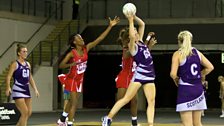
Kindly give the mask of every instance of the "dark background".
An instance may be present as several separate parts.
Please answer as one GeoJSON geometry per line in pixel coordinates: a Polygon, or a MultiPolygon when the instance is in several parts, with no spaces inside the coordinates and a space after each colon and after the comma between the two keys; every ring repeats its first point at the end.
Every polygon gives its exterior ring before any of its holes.
{"type": "MultiPolygon", "coordinates": [[[[109,52],[101,52],[100,55],[95,53],[90,52],[89,57],[87,70],[85,74],[84,86],[84,90],[83,94],[84,98],[84,107],[89,108],[110,108],[114,105],[115,101],[115,97],[116,89],[114,80],[116,76],[120,70],[121,59],[121,55],[106,54],[109,52]]],[[[169,75],[170,70],[171,66],[171,60],[173,51],[152,51],[152,55],[153,57],[156,74],[156,78],[155,82],[157,91],[156,98],[156,108],[175,108],[176,102],[177,87],[175,85],[169,75]]],[[[211,61],[215,68],[207,77],[208,85],[208,97],[207,102],[208,108],[218,108],[221,106],[219,97],[219,84],[217,80],[217,77],[222,74],[224,70],[224,66],[221,62],[220,58],[222,53],[216,52],[209,51],[211,52],[203,52],[206,57],[211,61]]]]}

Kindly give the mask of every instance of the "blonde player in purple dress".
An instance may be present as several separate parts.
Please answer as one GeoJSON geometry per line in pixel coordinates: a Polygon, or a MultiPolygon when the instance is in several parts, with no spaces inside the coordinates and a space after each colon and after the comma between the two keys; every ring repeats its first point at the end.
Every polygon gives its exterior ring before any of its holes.
{"type": "MultiPolygon", "coordinates": [[[[127,16],[129,23],[129,36],[130,40],[129,45],[129,50],[135,61],[137,65],[136,68],[135,72],[131,81],[130,85],[129,85],[124,97],[117,101],[107,116],[103,117],[102,121],[102,126],[110,126],[112,121],[112,119],[118,111],[132,99],[136,94],[139,88],[142,86],[147,100],[148,105],[147,110],[147,114],[148,126],[153,126],[154,120],[154,113],[155,99],[156,91],[154,82],[155,76],[154,68],[153,63],[152,57],[151,55],[148,47],[142,40],[144,34],[145,24],[140,18],[135,15],[131,15],[127,16]],[[138,23],[139,27],[137,32],[134,26],[134,20],[138,23]]],[[[151,40],[149,36],[147,40],[151,40]]]]}
{"type": "Polygon", "coordinates": [[[15,100],[16,107],[17,107],[20,112],[21,115],[18,122],[16,126],[27,126],[27,121],[31,114],[32,108],[31,103],[32,105],[30,92],[29,87],[30,84],[33,89],[37,97],[39,96],[39,92],[38,91],[35,83],[31,74],[31,67],[29,63],[25,60],[27,56],[27,50],[26,46],[22,45],[19,44],[17,48],[17,53],[18,59],[11,64],[8,74],[6,78],[6,96],[12,95],[13,100],[15,100]],[[10,81],[12,77],[14,78],[14,82],[13,84],[12,91],[10,85],[10,81]]]}
{"type": "Polygon", "coordinates": [[[183,125],[186,126],[202,126],[201,119],[201,111],[207,109],[203,87],[201,79],[211,72],[214,68],[213,66],[207,58],[199,51],[191,45],[193,36],[192,35],[189,31],[183,31],[179,33],[178,38],[179,49],[173,54],[170,75],[173,80],[178,88],[177,102],[176,111],[181,113],[180,114],[181,120],[183,125]],[[201,65],[205,67],[202,70],[201,65]]]}

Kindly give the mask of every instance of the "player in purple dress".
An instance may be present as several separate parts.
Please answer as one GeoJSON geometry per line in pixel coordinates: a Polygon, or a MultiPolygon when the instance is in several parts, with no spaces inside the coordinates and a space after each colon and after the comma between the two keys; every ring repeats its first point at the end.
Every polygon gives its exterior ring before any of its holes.
{"type": "Polygon", "coordinates": [[[204,55],[191,45],[193,36],[192,35],[189,31],[183,31],[179,33],[178,38],[179,49],[173,54],[170,75],[173,80],[178,87],[177,103],[176,110],[178,112],[180,112],[181,119],[184,126],[202,126],[201,121],[201,111],[207,109],[204,92],[202,83],[201,79],[211,72],[214,68],[212,64],[210,62],[204,55]],[[202,70],[201,65],[205,67],[202,70]]]}
{"type": "MultiPolygon", "coordinates": [[[[140,18],[135,15],[130,15],[128,16],[127,16],[129,23],[129,36],[130,40],[129,45],[129,50],[131,54],[134,58],[134,60],[137,64],[135,72],[131,82],[126,92],[124,97],[117,101],[116,103],[107,116],[103,117],[102,121],[102,126],[110,126],[112,121],[112,119],[118,111],[132,99],[136,94],[139,88],[142,86],[148,103],[147,112],[147,114],[148,126],[153,126],[154,119],[154,115],[155,97],[156,91],[154,82],[155,76],[152,57],[149,50],[148,45],[145,44],[142,40],[144,34],[145,24],[140,18]],[[138,24],[139,26],[138,31],[134,28],[134,19],[138,24]]],[[[150,35],[147,40],[150,40],[150,35]]]]}
{"type": "Polygon", "coordinates": [[[31,74],[31,68],[29,63],[25,60],[27,56],[27,48],[23,45],[18,44],[17,51],[17,53],[18,59],[12,63],[9,69],[8,74],[6,78],[6,96],[12,95],[12,97],[15,101],[16,106],[20,112],[21,115],[18,122],[16,126],[27,126],[27,121],[31,114],[32,109],[31,106],[32,102],[31,101],[31,97],[29,87],[29,83],[34,90],[37,97],[39,96],[39,93],[36,87],[36,85],[31,74]],[[11,91],[10,82],[10,81],[13,75],[14,81],[14,82],[12,90],[11,91]]]}

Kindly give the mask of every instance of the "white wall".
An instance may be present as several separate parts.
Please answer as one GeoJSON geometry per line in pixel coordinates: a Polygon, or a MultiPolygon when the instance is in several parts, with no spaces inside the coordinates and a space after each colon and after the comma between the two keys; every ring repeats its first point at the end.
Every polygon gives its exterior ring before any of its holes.
{"type": "MultiPolygon", "coordinates": [[[[15,41],[26,42],[36,30],[40,27],[41,23],[35,23],[23,21],[14,20],[10,19],[6,19],[0,18],[0,55],[15,41]]],[[[35,45],[46,38],[46,36],[56,27],[53,25],[45,25],[31,40],[28,44],[27,47],[28,47],[28,51],[31,51],[35,45]]],[[[10,48],[4,56],[0,58],[0,74],[2,73],[4,69],[8,67],[8,66],[11,62],[12,61],[16,59],[16,52],[15,54],[16,45],[15,45],[11,48],[10,48]]]]}
{"type": "Polygon", "coordinates": [[[5,19],[0,18],[0,43],[1,45],[0,50],[0,54],[2,54],[5,50],[13,41],[17,41],[26,42],[29,38],[41,24],[34,23],[28,22],[19,21],[15,20],[5,19]]]}
{"type": "Polygon", "coordinates": [[[32,104],[33,112],[41,112],[52,111],[53,109],[53,67],[49,67],[41,66],[38,70],[33,77],[34,77],[34,81],[36,82],[37,87],[40,94],[40,97],[38,98],[36,97],[32,88],[30,88],[31,93],[32,97],[32,104]]]}

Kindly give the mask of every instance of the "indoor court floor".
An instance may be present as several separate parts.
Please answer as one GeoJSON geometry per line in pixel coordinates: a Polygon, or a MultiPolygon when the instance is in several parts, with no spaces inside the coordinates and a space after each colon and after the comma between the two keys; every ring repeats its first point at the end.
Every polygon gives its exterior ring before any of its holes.
{"type": "MultiPolygon", "coordinates": [[[[101,126],[101,117],[105,115],[109,112],[109,109],[81,109],[77,111],[74,126],[101,126]]],[[[179,113],[176,113],[174,109],[156,109],[155,120],[155,125],[153,126],[180,126],[180,120],[179,113]]],[[[59,117],[61,113],[60,111],[56,111],[52,112],[45,112],[33,113],[28,123],[28,126],[57,126],[56,121],[59,117]]],[[[219,116],[220,114],[220,110],[214,109],[212,110],[207,110],[205,111],[205,115],[202,119],[203,126],[224,126],[224,118],[220,118],[219,116]]],[[[131,118],[130,113],[128,109],[122,109],[115,117],[113,120],[112,126],[130,126],[131,124],[131,118]]],[[[146,123],[146,116],[145,111],[139,111],[138,114],[138,121],[140,125],[138,126],[147,126],[146,123]]]]}

